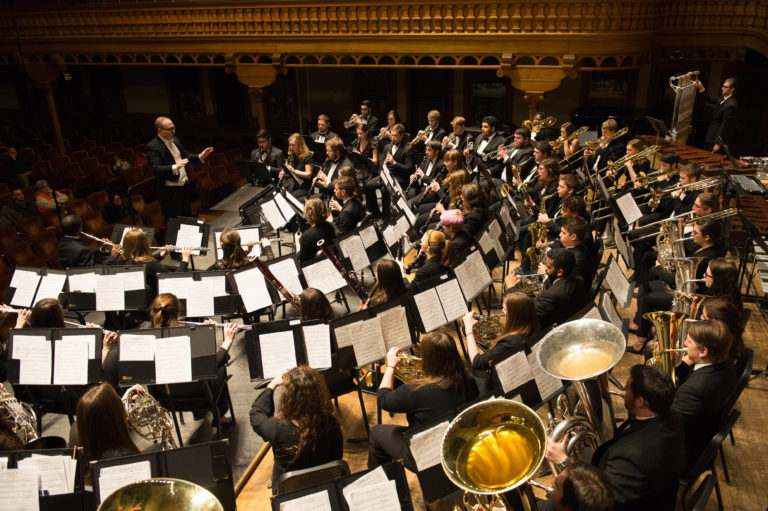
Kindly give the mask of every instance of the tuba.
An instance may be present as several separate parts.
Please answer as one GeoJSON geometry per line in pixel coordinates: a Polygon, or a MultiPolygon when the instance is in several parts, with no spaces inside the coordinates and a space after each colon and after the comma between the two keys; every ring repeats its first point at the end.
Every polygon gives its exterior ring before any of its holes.
{"type": "Polygon", "coordinates": [[[503,399],[493,399],[476,404],[462,411],[449,425],[442,440],[441,459],[443,470],[454,484],[465,491],[463,500],[466,511],[475,510],[477,505],[485,511],[491,511],[497,503],[502,503],[506,509],[511,509],[504,494],[517,488],[528,504],[532,503],[522,486],[535,475],[544,458],[546,447],[546,433],[542,421],[532,409],[515,401],[503,399]],[[474,497],[475,502],[470,502],[470,497],[474,497]]]}
{"type": "Polygon", "coordinates": [[[173,424],[169,411],[161,406],[156,399],[148,393],[141,393],[132,389],[125,397],[124,404],[127,414],[128,424],[143,438],[149,440],[161,440],[162,449],[164,450],[176,448],[176,443],[172,435],[173,424]]]}
{"type": "Polygon", "coordinates": [[[7,422],[11,427],[12,431],[18,436],[23,443],[28,443],[38,438],[37,425],[38,425],[37,418],[31,406],[27,403],[22,402],[13,397],[5,388],[0,388],[0,414],[7,422]]]}
{"type": "Polygon", "coordinates": [[[224,507],[214,494],[204,487],[188,481],[171,478],[152,478],[128,484],[114,491],[98,506],[98,511],[149,510],[180,510],[211,511],[223,511],[224,507]]]}
{"type": "Polygon", "coordinates": [[[689,315],[681,312],[659,311],[644,313],[643,318],[652,322],[656,328],[656,339],[658,346],[653,351],[653,356],[646,361],[646,365],[657,368],[670,376],[673,382],[675,381],[675,367],[677,363],[679,348],[678,342],[682,325],[689,315]]]}

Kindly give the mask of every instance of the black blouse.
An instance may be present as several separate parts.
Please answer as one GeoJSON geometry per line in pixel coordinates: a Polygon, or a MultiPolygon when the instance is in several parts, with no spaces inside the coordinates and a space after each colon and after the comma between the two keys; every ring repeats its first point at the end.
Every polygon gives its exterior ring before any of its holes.
{"type": "Polygon", "coordinates": [[[467,390],[467,395],[462,396],[454,389],[443,389],[433,384],[409,384],[403,385],[393,390],[388,388],[379,388],[377,395],[378,403],[381,409],[395,413],[405,413],[410,428],[416,426],[457,408],[466,402],[475,398],[478,394],[476,384],[470,379],[470,386],[467,390]]]}
{"type": "Polygon", "coordinates": [[[323,221],[310,227],[303,232],[300,239],[300,249],[298,253],[298,258],[300,262],[308,261],[314,258],[320,248],[317,246],[317,242],[322,238],[325,244],[332,245],[335,240],[335,230],[333,225],[327,221],[323,221]]]}

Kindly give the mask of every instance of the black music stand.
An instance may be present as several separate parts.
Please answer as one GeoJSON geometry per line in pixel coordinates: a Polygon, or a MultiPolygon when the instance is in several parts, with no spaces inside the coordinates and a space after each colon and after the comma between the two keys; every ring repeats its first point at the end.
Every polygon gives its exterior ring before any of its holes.
{"type": "Polygon", "coordinates": [[[151,227],[141,226],[136,226],[119,223],[114,225],[112,233],[110,237],[110,241],[115,244],[122,244],[123,233],[126,232],[126,229],[139,229],[143,231],[146,235],[148,243],[151,245],[155,234],[155,229],[151,227]]]}
{"type": "Polygon", "coordinates": [[[259,161],[235,160],[234,163],[238,173],[255,187],[260,186],[267,186],[272,180],[271,176],[265,164],[259,161]]]}
{"type": "Polygon", "coordinates": [[[661,134],[667,140],[671,140],[671,134],[664,121],[654,118],[650,116],[646,116],[646,120],[648,121],[652,128],[656,133],[656,138],[655,145],[657,145],[661,134]]]}
{"type": "Polygon", "coordinates": [[[74,492],[54,495],[39,495],[39,511],[79,511],[90,509],[88,496],[86,492],[84,481],[84,465],[82,461],[83,451],[82,446],[77,448],[32,450],[5,451],[2,456],[7,457],[8,468],[13,469],[18,468],[18,461],[34,456],[63,456],[77,459],[77,465],[74,475],[74,492]]]}

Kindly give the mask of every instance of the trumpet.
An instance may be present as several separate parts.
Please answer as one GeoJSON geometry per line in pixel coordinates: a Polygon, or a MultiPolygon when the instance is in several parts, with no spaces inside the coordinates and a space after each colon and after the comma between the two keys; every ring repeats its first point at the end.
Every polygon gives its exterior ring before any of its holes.
{"type": "Polygon", "coordinates": [[[431,133],[432,129],[429,125],[423,130],[419,131],[415,137],[409,142],[409,146],[413,147],[415,145],[419,142],[421,141],[420,138],[421,136],[428,135],[431,133]]]}
{"type": "Polygon", "coordinates": [[[554,116],[549,116],[543,119],[531,121],[532,120],[525,120],[522,122],[522,126],[528,129],[532,132],[537,132],[544,128],[550,127],[558,121],[554,116]]]}
{"type": "Polygon", "coordinates": [[[348,121],[343,122],[345,129],[349,129],[356,125],[360,124],[359,116],[357,113],[353,113],[348,121]]]}
{"type": "Polygon", "coordinates": [[[378,135],[373,139],[378,143],[380,143],[382,139],[389,135],[391,136],[391,127],[388,125],[381,128],[380,131],[379,135],[378,135]]]}
{"type": "Polygon", "coordinates": [[[593,151],[603,144],[607,144],[620,137],[625,135],[628,131],[628,127],[624,127],[618,131],[614,134],[606,137],[602,137],[594,141],[589,141],[585,142],[585,148],[590,151],[593,151]]]}
{"type": "Polygon", "coordinates": [[[553,150],[557,150],[565,143],[569,142],[580,135],[588,130],[588,126],[582,126],[576,130],[571,134],[564,138],[560,137],[554,141],[550,141],[549,143],[553,150]]]}

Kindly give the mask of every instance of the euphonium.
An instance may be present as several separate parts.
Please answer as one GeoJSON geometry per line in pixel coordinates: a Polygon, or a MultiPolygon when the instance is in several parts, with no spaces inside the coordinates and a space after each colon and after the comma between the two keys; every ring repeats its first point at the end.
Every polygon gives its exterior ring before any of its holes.
{"type": "Polygon", "coordinates": [[[176,448],[176,442],[172,435],[173,423],[169,411],[161,406],[156,399],[148,393],[142,393],[134,390],[125,396],[124,404],[127,414],[128,424],[143,438],[149,440],[160,440],[163,450],[176,448]]]}
{"type": "Polygon", "coordinates": [[[550,127],[556,123],[557,119],[553,116],[549,116],[543,119],[532,121],[528,120],[524,120],[522,123],[523,127],[527,128],[532,132],[537,132],[544,128],[550,127]]]}
{"type": "Polygon", "coordinates": [[[400,351],[397,355],[400,360],[394,369],[394,373],[395,377],[405,384],[413,382],[424,377],[423,370],[423,364],[420,351],[420,347],[417,345],[412,348],[413,354],[406,351],[400,351]]]}
{"type": "Polygon", "coordinates": [[[656,334],[657,348],[653,350],[653,356],[646,361],[646,365],[657,368],[670,376],[673,382],[675,381],[675,367],[677,364],[677,345],[680,334],[680,329],[683,322],[688,318],[688,314],[684,313],[667,311],[655,311],[644,314],[643,318],[653,323],[656,329],[656,334]]]}
{"type": "Polygon", "coordinates": [[[13,431],[20,439],[25,444],[37,439],[38,438],[37,427],[37,419],[31,406],[27,403],[19,401],[3,388],[0,388],[0,414],[11,427],[13,431]]]}

